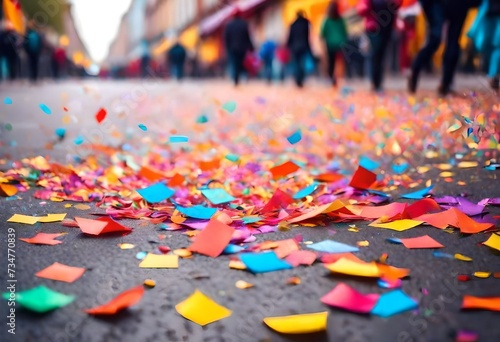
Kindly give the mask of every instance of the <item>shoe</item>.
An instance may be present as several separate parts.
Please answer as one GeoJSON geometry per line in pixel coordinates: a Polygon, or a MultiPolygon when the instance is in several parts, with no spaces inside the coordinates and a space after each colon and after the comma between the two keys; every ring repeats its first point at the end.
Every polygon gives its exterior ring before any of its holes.
{"type": "Polygon", "coordinates": [[[438,95],[441,97],[445,97],[448,95],[454,96],[458,96],[458,93],[450,88],[451,87],[447,86],[440,85],[438,89],[438,95]]]}
{"type": "Polygon", "coordinates": [[[411,72],[409,77],[408,78],[408,91],[410,94],[414,94],[416,93],[417,85],[417,80],[415,74],[412,72],[411,72]]]}

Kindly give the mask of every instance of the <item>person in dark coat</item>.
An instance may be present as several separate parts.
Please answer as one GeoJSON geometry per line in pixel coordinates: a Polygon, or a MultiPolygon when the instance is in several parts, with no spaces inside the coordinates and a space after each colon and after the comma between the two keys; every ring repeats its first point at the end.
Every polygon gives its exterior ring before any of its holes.
{"type": "Polygon", "coordinates": [[[231,69],[231,76],[235,85],[239,84],[240,75],[244,70],[244,60],[247,52],[255,50],[250,36],[248,24],[242,17],[241,11],[237,10],[232,20],[226,25],[224,33],[224,41],[229,64],[231,69]]]}
{"type": "Polygon", "coordinates": [[[18,49],[20,38],[10,23],[6,23],[4,29],[0,33],[0,60],[5,59],[7,63],[8,76],[10,80],[15,80],[19,73],[20,58],[19,57],[18,49]]]}
{"type": "Polygon", "coordinates": [[[296,20],[291,25],[287,42],[287,46],[291,53],[294,66],[294,73],[295,81],[298,87],[303,87],[306,71],[305,72],[307,58],[311,55],[311,51],[309,39],[310,29],[310,23],[308,19],[306,19],[303,11],[298,11],[296,20]]]}
{"type": "Polygon", "coordinates": [[[384,66],[385,57],[387,52],[387,48],[393,33],[397,18],[398,10],[402,3],[402,0],[361,0],[357,6],[358,14],[365,18],[365,28],[367,36],[370,42],[371,52],[370,71],[373,90],[378,92],[383,90],[384,66]]]}
{"type": "Polygon", "coordinates": [[[184,67],[186,59],[186,49],[177,41],[169,50],[167,56],[167,60],[169,68],[171,71],[173,76],[178,80],[182,79],[184,75],[184,67]]]}
{"type": "Polygon", "coordinates": [[[469,9],[479,5],[480,0],[419,0],[426,18],[427,24],[429,28],[427,42],[417,55],[413,63],[411,75],[408,82],[408,89],[410,93],[415,93],[417,88],[420,72],[431,59],[440,46],[442,39],[444,25],[447,24],[446,39],[446,46],[443,58],[443,72],[441,82],[438,91],[439,95],[444,96],[451,92],[451,87],[456,69],[459,60],[460,50],[459,40],[461,36],[461,32],[469,9]]]}
{"type": "Polygon", "coordinates": [[[29,77],[32,82],[36,82],[38,78],[39,72],[39,62],[43,46],[43,42],[41,34],[37,31],[36,26],[33,21],[29,23],[27,32],[25,38],[24,47],[28,57],[29,67],[29,77]]]}

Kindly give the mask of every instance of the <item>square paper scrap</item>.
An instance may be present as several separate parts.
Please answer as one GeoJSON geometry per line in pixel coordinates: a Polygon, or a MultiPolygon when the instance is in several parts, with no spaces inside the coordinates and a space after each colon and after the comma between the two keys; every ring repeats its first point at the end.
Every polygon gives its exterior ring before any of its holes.
{"type": "Polygon", "coordinates": [[[411,249],[437,248],[443,248],[444,246],[429,236],[427,235],[426,235],[418,237],[401,239],[400,240],[406,248],[411,249]]]}
{"type": "Polygon", "coordinates": [[[358,292],[344,283],[340,283],[328,293],[321,298],[321,302],[327,305],[358,313],[370,313],[377,303],[380,296],[377,294],[363,294],[358,292]]]}
{"type": "Polygon", "coordinates": [[[251,272],[256,273],[262,273],[294,268],[290,264],[278,258],[274,252],[263,252],[261,253],[244,253],[240,255],[240,259],[251,272]]]}
{"type": "Polygon", "coordinates": [[[223,306],[220,305],[197,289],[193,294],[186,299],[175,306],[177,312],[186,319],[190,320],[199,325],[204,326],[230,316],[232,311],[223,306]]]}
{"type": "Polygon", "coordinates": [[[416,309],[418,307],[418,303],[407,295],[401,290],[395,290],[381,295],[379,300],[376,305],[371,312],[372,314],[380,316],[386,318],[402,312],[416,309]]]}
{"type": "Polygon", "coordinates": [[[360,250],[356,247],[355,247],[345,244],[331,240],[325,240],[314,244],[308,245],[308,248],[310,248],[320,252],[331,253],[341,253],[356,252],[360,250]]]}

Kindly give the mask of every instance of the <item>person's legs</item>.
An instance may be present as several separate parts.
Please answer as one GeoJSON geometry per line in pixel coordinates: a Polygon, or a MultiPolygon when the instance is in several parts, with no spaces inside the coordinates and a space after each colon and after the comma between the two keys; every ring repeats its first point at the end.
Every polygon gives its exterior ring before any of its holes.
{"type": "Polygon", "coordinates": [[[426,45],[420,50],[415,59],[412,66],[412,74],[409,83],[409,91],[414,92],[416,91],[419,75],[422,69],[426,67],[439,47],[442,37],[442,28],[445,20],[443,6],[439,1],[428,2],[422,3],[423,10],[425,15],[428,26],[428,33],[426,45]]]}
{"type": "Polygon", "coordinates": [[[447,34],[446,48],[443,57],[443,72],[440,92],[444,94],[448,93],[452,83],[459,59],[460,53],[460,47],[459,42],[461,35],[461,33],[467,13],[466,11],[461,11],[450,16],[447,34]]]}
{"type": "Polygon", "coordinates": [[[384,67],[384,59],[389,41],[391,33],[390,29],[387,29],[380,32],[374,33],[369,33],[368,35],[370,42],[372,52],[371,59],[371,77],[372,85],[375,91],[381,90],[382,86],[384,67]]]}
{"type": "Polygon", "coordinates": [[[294,67],[294,71],[295,81],[298,87],[302,87],[304,83],[305,75],[305,65],[306,61],[307,53],[303,51],[298,51],[300,52],[293,52],[294,67]]]}
{"type": "Polygon", "coordinates": [[[335,59],[337,54],[337,50],[331,47],[327,47],[327,52],[328,62],[327,71],[328,75],[331,80],[332,84],[334,85],[336,84],[335,71],[335,59]]]}
{"type": "Polygon", "coordinates": [[[11,81],[16,79],[17,75],[17,65],[15,56],[7,56],[6,61],[7,59],[7,66],[9,78],[11,81]]]}
{"type": "Polygon", "coordinates": [[[239,84],[240,77],[244,70],[244,61],[245,55],[246,54],[242,53],[237,52],[239,53],[234,53],[233,57],[234,59],[234,71],[233,80],[235,85],[239,84]]]}

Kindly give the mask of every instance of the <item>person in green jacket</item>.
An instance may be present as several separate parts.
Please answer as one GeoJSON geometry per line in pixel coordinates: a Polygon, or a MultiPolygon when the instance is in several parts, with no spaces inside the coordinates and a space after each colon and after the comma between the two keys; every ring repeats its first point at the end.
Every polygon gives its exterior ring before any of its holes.
{"type": "Polygon", "coordinates": [[[321,38],[324,40],[326,48],[328,60],[327,71],[334,87],[337,83],[335,75],[335,61],[338,53],[342,51],[342,46],[348,42],[348,36],[345,22],[339,12],[338,2],[332,2],[328,9],[328,15],[322,24],[321,33],[321,38]]]}

